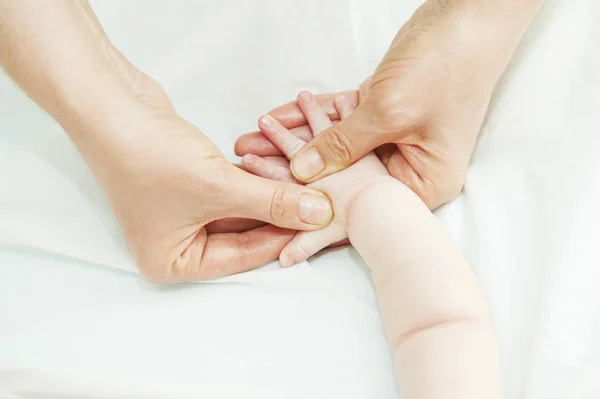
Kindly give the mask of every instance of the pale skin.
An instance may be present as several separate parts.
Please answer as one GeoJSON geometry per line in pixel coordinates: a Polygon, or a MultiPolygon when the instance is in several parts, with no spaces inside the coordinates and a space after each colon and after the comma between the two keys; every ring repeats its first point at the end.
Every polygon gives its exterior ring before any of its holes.
{"type": "Polygon", "coordinates": [[[86,0],[0,0],[0,65],[30,97],[64,127],[103,188],[123,228],[129,246],[144,277],[157,283],[211,279],[252,269],[280,256],[283,265],[291,265],[347,235],[371,268],[385,328],[391,346],[404,398],[500,398],[497,345],[485,302],[470,270],[452,241],[428,211],[455,198],[461,190],[475,142],[494,88],[544,0],[428,0],[400,30],[377,69],[357,90],[346,91],[344,100],[336,94],[321,95],[307,103],[293,101],[269,112],[281,126],[271,122],[293,144],[291,136],[305,138],[308,144],[297,142],[290,151],[263,122],[260,132],[240,138],[235,151],[244,157],[245,167],[262,176],[273,173],[313,184],[306,186],[252,176],[227,162],[216,147],[195,127],[179,117],[159,84],[136,68],[112,45],[86,0]],[[313,139],[309,124],[322,123],[325,130],[313,139]],[[291,173],[281,156],[292,158],[291,173]],[[256,157],[278,156],[268,163],[256,157]],[[311,111],[321,113],[320,119],[310,119],[311,111]],[[296,234],[297,229],[314,233],[296,234]],[[350,114],[351,104],[359,106],[350,114]]]}
{"type": "MultiPolygon", "coordinates": [[[[0,65],[30,97],[63,126],[103,188],[121,224],[130,249],[143,276],[153,282],[176,282],[211,279],[248,270],[275,259],[295,234],[293,230],[316,230],[328,225],[334,216],[329,199],[319,191],[287,182],[269,181],[247,174],[227,162],[217,148],[198,129],[178,116],[162,87],[129,62],[110,41],[86,0],[0,0],[0,65]]],[[[292,170],[297,179],[309,183],[348,166],[374,149],[390,173],[417,193],[431,209],[454,198],[461,190],[470,156],[494,87],[543,0],[428,0],[400,30],[375,73],[356,90],[347,91],[347,97],[360,106],[348,119],[330,128],[310,142],[292,161],[292,170]]],[[[274,109],[270,114],[298,135],[307,135],[306,120],[295,102],[274,109]]],[[[261,133],[242,137],[235,146],[237,154],[282,155],[261,133]]],[[[318,98],[333,119],[339,119],[331,94],[318,98]]]]}
{"type": "MultiPolygon", "coordinates": [[[[392,177],[374,153],[370,153],[345,170],[310,184],[331,197],[336,217],[329,226],[317,231],[300,233],[281,253],[281,265],[290,266],[332,243],[347,236],[368,265],[375,287],[384,327],[392,352],[402,399],[482,399],[502,398],[498,345],[486,303],[475,276],[452,240],[418,196],[406,186],[392,177]]],[[[259,123],[262,133],[289,159],[306,146],[305,142],[273,119],[263,117],[259,123]]],[[[280,159],[263,158],[253,155],[245,155],[244,167],[260,176],[290,181],[294,179],[287,164],[280,159]]],[[[298,98],[298,105],[316,136],[333,125],[326,112],[311,94],[304,92],[298,98]]],[[[350,116],[354,105],[344,96],[338,96],[333,103],[342,121],[350,116]]]]}
{"type": "Polygon", "coordinates": [[[332,218],[331,202],[321,192],[290,183],[272,181],[249,174],[227,162],[215,145],[194,126],[177,115],[167,95],[155,81],[135,68],[110,42],[86,0],[0,0],[0,65],[22,89],[60,124],[73,141],[105,192],[123,228],[128,245],[143,276],[150,281],[162,283],[212,279],[249,270],[275,259],[298,230],[313,230],[326,226],[332,218]]]}
{"type": "MultiPolygon", "coordinates": [[[[545,0],[429,0],[422,5],[399,31],[374,73],[360,85],[359,89],[343,93],[359,106],[350,117],[330,127],[309,142],[292,160],[292,173],[299,181],[312,182],[347,167],[374,149],[391,175],[413,190],[432,209],[452,200],[461,192],[472,152],[494,89],[528,27],[545,0]]],[[[295,101],[273,109],[269,114],[300,138],[307,138],[310,134],[306,119],[295,101]]],[[[278,156],[282,154],[262,133],[254,132],[239,138],[235,148],[238,155],[278,156]]],[[[319,95],[318,99],[332,120],[340,120],[333,102],[339,93],[319,95]]]]}

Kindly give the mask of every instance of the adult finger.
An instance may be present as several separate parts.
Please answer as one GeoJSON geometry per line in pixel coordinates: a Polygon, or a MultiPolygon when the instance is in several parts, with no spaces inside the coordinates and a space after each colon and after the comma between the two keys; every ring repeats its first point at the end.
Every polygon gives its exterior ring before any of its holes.
{"type": "Polygon", "coordinates": [[[329,198],[322,193],[304,186],[287,182],[269,180],[251,174],[231,166],[226,175],[219,180],[224,181],[219,188],[219,196],[224,207],[219,207],[219,215],[209,215],[214,218],[237,217],[259,220],[282,227],[298,230],[313,230],[321,228],[329,224],[333,216],[333,210],[329,198]]]}
{"type": "Polygon", "coordinates": [[[383,163],[386,167],[388,163],[392,154],[396,151],[398,151],[398,147],[397,145],[393,143],[388,143],[390,144],[385,144],[375,149],[375,152],[378,157],[382,163],[383,163]]]}
{"type": "Polygon", "coordinates": [[[361,105],[345,119],[318,135],[312,140],[292,159],[291,168],[293,175],[302,182],[312,182],[344,169],[364,156],[378,146],[385,142],[386,137],[375,130],[376,126],[373,116],[374,114],[366,101],[361,105]]]}
{"type": "Polygon", "coordinates": [[[237,218],[227,218],[214,221],[206,225],[206,229],[208,234],[219,233],[232,233],[243,232],[260,227],[265,225],[266,223],[261,221],[249,219],[237,218]]]}
{"type": "Polygon", "coordinates": [[[404,154],[397,148],[390,155],[386,165],[389,174],[403,183],[419,196],[424,203],[432,210],[456,198],[462,190],[464,180],[460,177],[466,175],[466,171],[462,169],[457,169],[443,168],[435,164],[428,164],[430,172],[427,179],[423,178],[415,169],[413,165],[409,162],[404,154]],[[433,182],[440,182],[438,185],[433,182]]]}
{"type": "Polygon", "coordinates": [[[189,256],[181,257],[174,263],[170,273],[167,277],[167,281],[159,282],[181,282],[213,279],[247,271],[263,265],[277,258],[284,246],[294,237],[295,231],[283,229],[273,226],[265,226],[242,233],[227,233],[207,234],[204,229],[195,238],[186,251],[189,251],[189,256]]]}

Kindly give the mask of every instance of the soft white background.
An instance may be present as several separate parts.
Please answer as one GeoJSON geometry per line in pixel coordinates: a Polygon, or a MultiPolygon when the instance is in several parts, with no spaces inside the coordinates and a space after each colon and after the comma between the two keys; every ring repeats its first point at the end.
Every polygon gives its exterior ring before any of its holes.
{"type": "MultiPolygon", "coordinates": [[[[212,283],[162,287],[146,284],[137,274],[106,201],[75,149],[56,125],[14,87],[6,77],[0,75],[0,397],[95,397],[396,398],[393,374],[368,275],[355,251],[347,248],[326,253],[292,269],[280,270],[275,263],[255,272],[212,283]]],[[[474,157],[463,196],[437,213],[462,247],[481,280],[492,307],[501,340],[508,398],[600,398],[600,278],[600,211],[600,27],[600,6],[593,0],[548,0],[497,90],[474,157]]],[[[91,3],[112,39],[137,66],[154,76],[170,94],[179,111],[212,138],[233,161],[232,143],[239,134],[254,129],[258,115],[291,98],[302,89],[325,92],[354,88],[372,71],[394,34],[420,2],[375,0],[265,0],[191,1],[96,0],[91,3]]]]}

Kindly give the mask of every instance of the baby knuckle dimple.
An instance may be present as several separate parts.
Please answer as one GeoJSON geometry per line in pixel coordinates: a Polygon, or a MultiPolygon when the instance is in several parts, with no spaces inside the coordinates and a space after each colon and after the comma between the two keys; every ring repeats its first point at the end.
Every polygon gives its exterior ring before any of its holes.
{"type": "Polygon", "coordinates": [[[332,158],[342,162],[343,163],[347,163],[351,162],[352,158],[352,153],[350,143],[345,134],[337,128],[332,128],[325,137],[325,151],[327,152],[328,158],[332,158]]]}
{"type": "Polygon", "coordinates": [[[276,223],[283,221],[285,219],[286,213],[287,208],[290,201],[290,196],[287,190],[281,187],[279,187],[274,190],[271,201],[270,211],[270,215],[273,221],[276,223]]]}

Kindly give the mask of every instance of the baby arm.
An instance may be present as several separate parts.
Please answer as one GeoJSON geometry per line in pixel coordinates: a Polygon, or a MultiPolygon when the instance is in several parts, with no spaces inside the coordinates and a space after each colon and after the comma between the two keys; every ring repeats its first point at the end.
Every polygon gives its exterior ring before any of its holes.
{"type": "MultiPolygon", "coordinates": [[[[281,252],[282,265],[289,265],[302,260],[335,241],[348,237],[370,268],[385,331],[392,350],[402,399],[440,399],[444,398],[477,399],[501,398],[499,359],[496,339],[485,301],[475,277],[456,246],[422,201],[407,187],[389,175],[377,157],[371,153],[348,168],[311,184],[331,197],[335,213],[333,223],[321,230],[301,233],[281,252]]],[[[306,144],[310,137],[299,138],[272,119],[262,117],[259,126],[264,135],[289,159],[306,144]]],[[[286,159],[265,159],[246,153],[242,162],[249,172],[275,179],[292,180],[286,159]]],[[[304,92],[299,96],[298,103],[316,136],[332,123],[312,94],[304,92]]],[[[349,115],[354,105],[342,97],[335,100],[335,105],[342,119],[349,115]]]]}
{"type": "Polygon", "coordinates": [[[501,398],[500,365],[496,338],[485,300],[474,275],[452,240],[421,200],[403,184],[390,177],[365,189],[353,200],[348,213],[348,236],[371,270],[385,332],[391,348],[402,399],[472,398],[501,398]]]}

